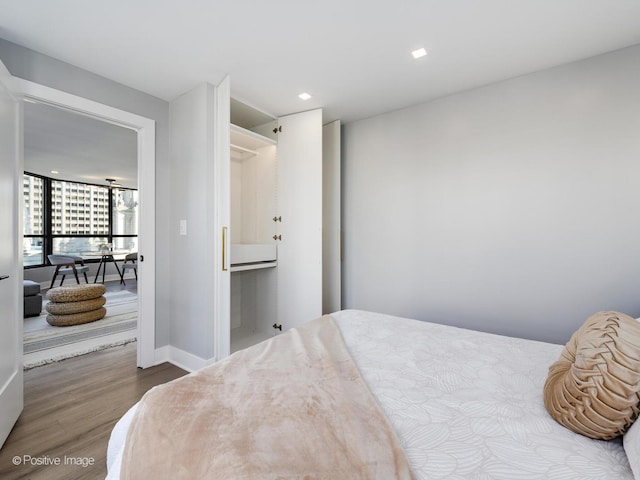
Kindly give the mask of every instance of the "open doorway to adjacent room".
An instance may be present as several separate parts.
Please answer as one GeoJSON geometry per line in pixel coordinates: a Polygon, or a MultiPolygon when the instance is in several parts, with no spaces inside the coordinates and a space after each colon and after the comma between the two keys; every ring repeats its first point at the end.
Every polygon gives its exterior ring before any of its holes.
{"type": "MultiPolygon", "coordinates": [[[[90,255],[97,246],[101,255],[93,259],[87,258],[89,283],[102,281],[102,268],[98,279],[97,270],[105,248],[138,250],[138,264],[131,284],[128,278],[133,270],[129,268],[122,285],[113,260],[120,260],[114,251],[108,260],[105,281],[114,280],[117,285],[107,290],[126,292],[137,295],[136,361],[137,367],[146,368],[155,365],[155,122],[149,118],[29,81],[14,77],[15,86],[24,100],[25,117],[33,112],[30,105],[50,109],[51,119],[35,120],[35,114],[30,120],[37,122],[52,121],[53,117],[64,116],[71,125],[66,135],[69,142],[76,142],[88,130],[102,125],[101,133],[77,150],[76,175],[84,171],[84,178],[66,177],[58,167],[48,165],[46,188],[65,187],[54,183],[63,181],[77,185],[84,184],[83,189],[97,189],[102,192],[103,202],[109,206],[107,214],[113,217],[114,211],[131,210],[128,214],[109,219],[115,225],[106,236],[107,242],[96,240],[96,236],[106,237],[103,233],[93,231],[89,234],[66,232],[54,234],[50,228],[63,228],[53,226],[53,213],[44,219],[45,225],[42,235],[31,232],[25,236],[25,265],[34,263],[28,257],[33,253],[45,263],[48,249],[58,248],[74,249],[74,243],[67,240],[76,236],[75,248],[83,251],[88,245],[90,255]],[[116,137],[128,144],[128,152],[135,144],[135,161],[126,154],[126,161],[113,149],[108,159],[99,157],[100,146],[108,140],[112,143],[116,137]],[[41,235],[42,252],[38,253],[37,240],[32,239],[41,235]],[[93,242],[83,243],[79,240],[94,237],[93,242]],[[135,224],[138,235],[131,232],[135,224]],[[61,172],[54,175],[51,170],[61,172]],[[117,174],[112,171],[128,172],[117,174]]],[[[43,290],[49,287],[54,268],[26,266],[24,279],[30,279],[32,274],[43,290]]],[[[46,137],[39,142],[31,142],[26,132],[24,141],[25,149],[50,151],[58,140],[46,137]],[[48,144],[46,148],[41,147],[42,143],[48,144]]],[[[42,154],[50,163],[71,156],[70,150],[58,156],[42,154]]],[[[76,205],[70,205],[69,215],[73,218],[78,209],[76,205]]],[[[26,160],[23,170],[27,172],[31,160],[26,160]]],[[[98,348],[94,345],[84,350],[89,351],[98,348]]],[[[70,190],[82,188],[67,185],[70,190]]],[[[80,274],[81,282],[85,282],[84,275],[80,274]]],[[[116,344],[119,339],[112,338],[116,344]]],[[[49,191],[48,198],[53,198],[49,191]]]]}
{"type": "Polygon", "coordinates": [[[39,299],[25,298],[24,359],[26,368],[88,352],[136,341],[138,313],[137,268],[133,268],[138,250],[138,152],[136,131],[92,117],[37,101],[25,101],[24,106],[23,250],[24,280],[38,284],[41,289],[42,305],[38,312],[39,299]],[[55,268],[51,264],[53,259],[62,257],[75,258],[78,269],[80,284],[102,284],[107,288],[101,300],[85,302],[87,310],[72,313],[70,324],[63,320],[62,325],[50,325],[56,321],[48,316],[57,313],[46,297],[47,290],[61,285],[77,285],[74,275],[58,276],[51,285],[55,268]],[[98,320],[89,321],[92,312],[105,315],[98,320]],[[27,309],[28,300],[34,306],[27,309]]]}

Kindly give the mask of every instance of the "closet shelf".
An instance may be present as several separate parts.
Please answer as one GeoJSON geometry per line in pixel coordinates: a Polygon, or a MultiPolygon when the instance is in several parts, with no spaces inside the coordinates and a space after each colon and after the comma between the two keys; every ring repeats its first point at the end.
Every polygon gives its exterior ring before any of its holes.
{"type": "Polygon", "coordinates": [[[231,150],[234,151],[241,153],[248,153],[254,156],[258,154],[259,153],[255,150],[250,149],[242,146],[231,143],[230,146],[231,150]]]}
{"type": "Polygon", "coordinates": [[[269,146],[273,146],[278,143],[274,140],[239,126],[231,124],[230,129],[230,146],[232,151],[235,155],[234,158],[246,158],[259,154],[258,149],[269,146]]]}
{"type": "Polygon", "coordinates": [[[234,272],[260,269],[269,268],[277,267],[277,254],[276,245],[270,244],[231,244],[231,259],[230,271],[234,272]]]}
{"type": "Polygon", "coordinates": [[[271,261],[269,262],[262,262],[242,264],[232,264],[230,267],[230,271],[231,273],[244,271],[264,269],[277,267],[277,261],[271,261]]]}

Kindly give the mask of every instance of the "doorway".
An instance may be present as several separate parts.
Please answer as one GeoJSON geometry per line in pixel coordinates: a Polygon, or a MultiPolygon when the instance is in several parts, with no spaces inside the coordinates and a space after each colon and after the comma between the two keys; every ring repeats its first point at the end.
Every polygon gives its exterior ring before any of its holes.
{"type": "Polygon", "coordinates": [[[16,78],[16,84],[25,100],[55,107],[125,128],[134,132],[137,140],[137,167],[138,207],[138,275],[139,281],[137,287],[138,296],[137,359],[138,367],[144,368],[154,365],[155,361],[155,245],[154,241],[155,225],[155,122],[147,118],[28,81],[16,78]]]}

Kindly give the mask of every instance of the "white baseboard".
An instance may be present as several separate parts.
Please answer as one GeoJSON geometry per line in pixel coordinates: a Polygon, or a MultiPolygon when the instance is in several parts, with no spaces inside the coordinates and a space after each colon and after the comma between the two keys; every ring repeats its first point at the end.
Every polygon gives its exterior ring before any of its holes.
{"type": "Polygon", "coordinates": [[[168,362],[189,372],[193,372],[202,368],[215,362],[216,358],[208,359],[204,359],[171,345],[166,345],[155,350],[155,365],[168,362]]]}

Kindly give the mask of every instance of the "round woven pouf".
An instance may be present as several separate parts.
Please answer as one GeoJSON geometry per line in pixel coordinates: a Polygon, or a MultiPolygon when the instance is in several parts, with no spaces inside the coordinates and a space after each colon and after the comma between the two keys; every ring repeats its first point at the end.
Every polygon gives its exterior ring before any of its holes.
{"type": "Polygon", "coordinates": [[[45,307],[48,312],[47,321],[51,326],[66,326],[77,325],[96,321],[102,319],[106,314],[106,310],[104,307],[106,300],[103,295],[106,291],[105,285],[100,284],[80,284],[82,285],[63,286],[50,289],[47,293],[47,296],[50,301],[45,307]]]}
{"type": "Polygon", "coordinates": [[[78,285],[64,286],[52,288],[47,292],[47,297],[50,301],[63,303],[66,302],[75,302],[94,299],[103,295],[106,291],[105,285],[100,284],[82,284],[78,285]]]}
{"type": "Polygon", "coordinates": [[[70,302],[48,302],[45,307],[48,313],[55,315],[67,315],[75,313],[83,313],[98,309],[106,304],[106,299],[104,296],[100,296],[94,299],[70,302]]]}
{"type": "Polygon", "coordinates": [[[106,308],[100,307],[99,309],[78,313],[59,315],[53,315],[51,314],[47,315],[47,322],[53,326],[70,326],[93,322],[102,319],[106,314],[106,308]]]}

